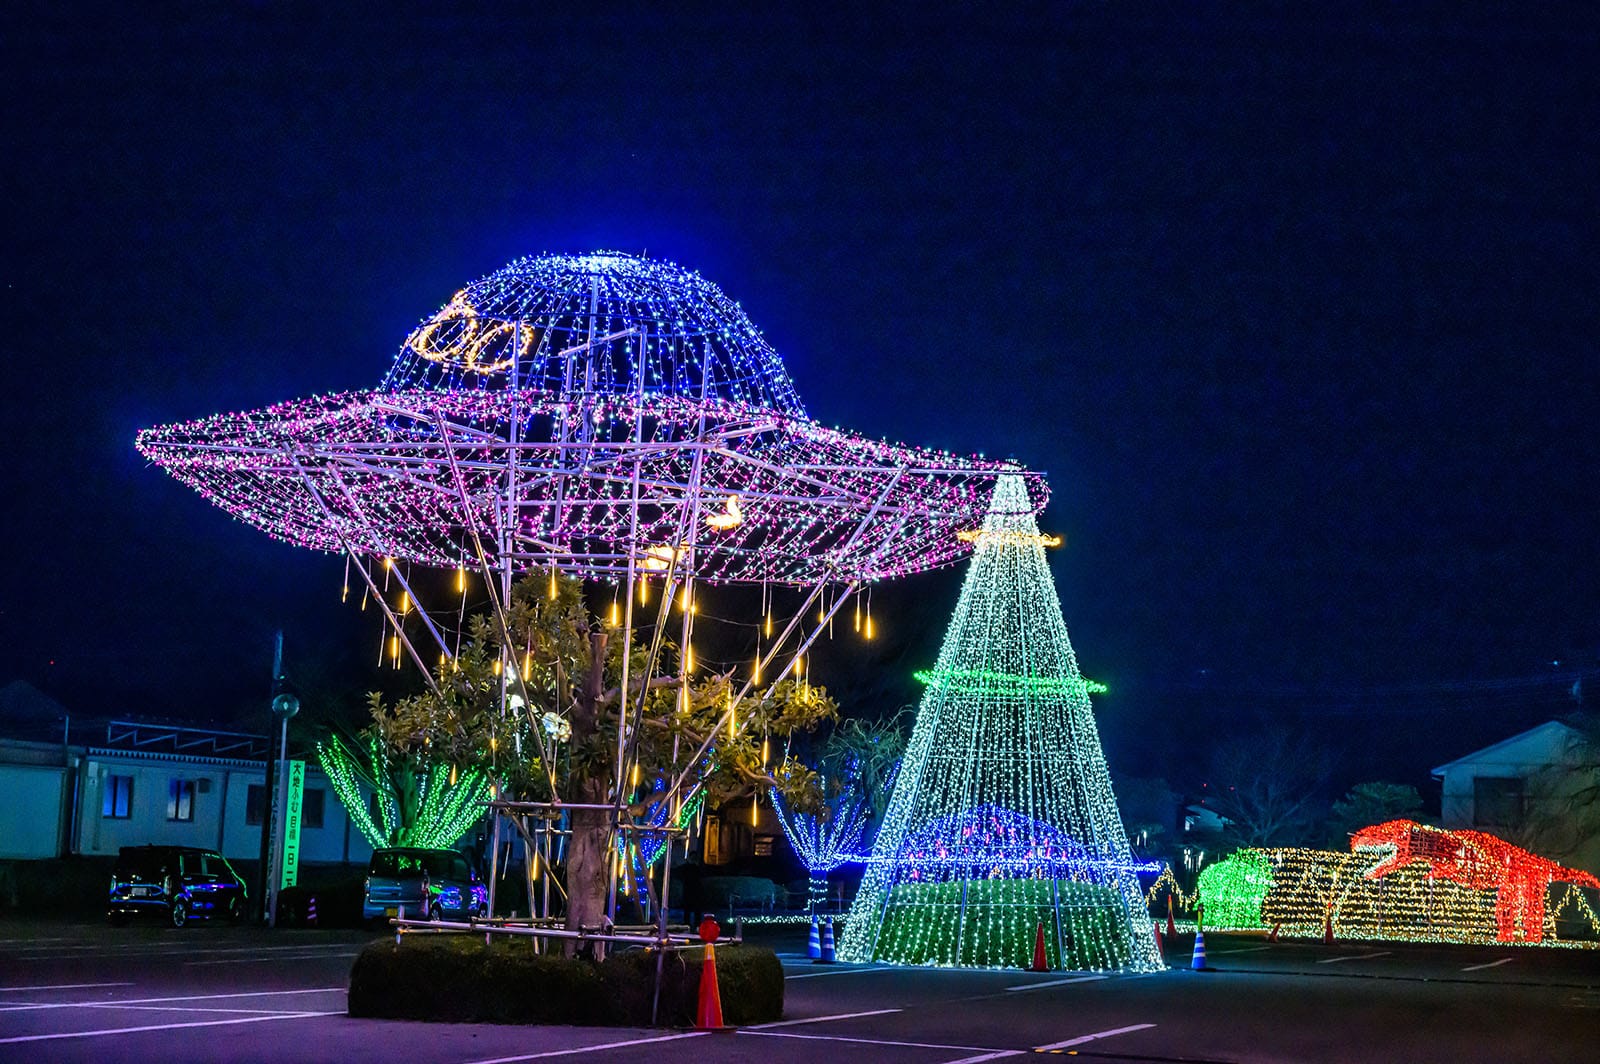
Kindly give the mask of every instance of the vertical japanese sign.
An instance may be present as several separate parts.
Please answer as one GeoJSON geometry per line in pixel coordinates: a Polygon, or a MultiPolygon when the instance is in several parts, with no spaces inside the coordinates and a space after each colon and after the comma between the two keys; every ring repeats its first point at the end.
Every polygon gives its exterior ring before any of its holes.
{"type": "Polygon", "coordinates": [[[281,888],[293,887],[297,882],[298,864],[300,847],[301,823],[306,763],[300,760],[287,761],[288,772],[285,781],[284,825],[281,888]]]}

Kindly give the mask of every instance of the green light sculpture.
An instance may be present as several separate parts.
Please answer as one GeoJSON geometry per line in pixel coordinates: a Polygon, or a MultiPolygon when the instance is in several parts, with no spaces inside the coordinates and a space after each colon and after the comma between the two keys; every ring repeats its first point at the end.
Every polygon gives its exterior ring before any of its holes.
{"type": "Polygon", "coordinates": [[[336,737],[317,746],[318,759],[335,793],[353,823],[374,849],[398,846],[449,850],[483,816],[491,785],[486,773],[476,768],[454,771],[447,766],[435,765],[417,769],[394,765],[376,739],[367,738],[364,758],[358,756],[346,743],[336,737]],[[376,820],[363,797],[362,784],[373,792],[376,820]]]}
{"type": "Polygon", "coordinates": [[[1118,812],[1089,700],[1089,687],[1079,670],[1043,550],[1054,541],[1039,533],[1022,476],[1001,476],[981,531],[968,534],[977,547],[935,669],[918,677],[928,684],[880,832],[848,920],[840,959],[960,967],[1015,967],[1028,965],[1039,928],[1044,927],[1048,963],[1055,968],[1149,970],[1161,967],[1133,858],[1118,812]]]}

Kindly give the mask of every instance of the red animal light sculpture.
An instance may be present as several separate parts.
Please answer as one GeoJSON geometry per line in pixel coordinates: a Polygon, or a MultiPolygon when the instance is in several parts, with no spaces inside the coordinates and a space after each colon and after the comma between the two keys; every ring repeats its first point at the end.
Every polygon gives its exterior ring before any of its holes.
{"type": "Polygon", "coordinates": [[[1553,880],[1600,888],[1600,880],[1588,873],[1564,867],[1493,836],[1478,831],[1438,829],[1407,820],[1395,820],[1362,829],[1352,837],[1352,850],[1392,848],[1393,852],[1364,874],[1366,879],[1378,879],[1403,866],[1422,861],[1428,865],[1427,877],[1450,880],[1468,888],[1496,891],[1495,911],[1498,941],[1541,942],[1544,936],[1546,891],[1553,880]]]}

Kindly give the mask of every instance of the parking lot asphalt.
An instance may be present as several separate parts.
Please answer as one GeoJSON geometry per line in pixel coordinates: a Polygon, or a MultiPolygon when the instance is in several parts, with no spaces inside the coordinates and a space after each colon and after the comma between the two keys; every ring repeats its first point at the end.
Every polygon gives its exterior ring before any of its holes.
{"type": "Polygon", "coordinates": [[[948,970],[810,964],[792,933],[765,933],[786,964],[786,1009],[783,1021],[726,1034],[643,1029],[497,1026],[351,1019],[344,1014],[348,967],[371,933],[197,926],[178,930],[44,921],[0,921],[0,1061],[335,1061],[418,1064],[561,1059],[580,1061],[877,1061],[916,1064],[968,1064],[1031,1055],[1159,1061],[1594,1061],[1600,1041],[1600,951],[1365,943],[1266,942],[1256,937],[1207,935],[1210,971],[1190,971],[1187,939],[1173,944],[1170,970],[1149,975],[948,970]]]}

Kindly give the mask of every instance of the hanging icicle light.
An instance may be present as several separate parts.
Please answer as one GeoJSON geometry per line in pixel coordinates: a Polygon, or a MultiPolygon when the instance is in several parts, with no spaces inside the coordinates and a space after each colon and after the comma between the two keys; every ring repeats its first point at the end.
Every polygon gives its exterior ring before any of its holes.
{"type": "Polygon", "coordinates": [[[459,594],[464,594],[466,589],[466,572],[464,564],[458,564],[456,570],[455,585],[455,589],[459,594]]]}

